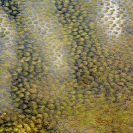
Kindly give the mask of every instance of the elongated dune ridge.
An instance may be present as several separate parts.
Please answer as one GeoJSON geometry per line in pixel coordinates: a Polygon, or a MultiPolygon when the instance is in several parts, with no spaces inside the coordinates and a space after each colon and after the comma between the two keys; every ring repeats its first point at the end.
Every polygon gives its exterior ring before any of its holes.
{"type": "Polygon", "coordinates": [[[133,0],[0,0],[0,133],[133,133],[133,46],[133,0]]]}

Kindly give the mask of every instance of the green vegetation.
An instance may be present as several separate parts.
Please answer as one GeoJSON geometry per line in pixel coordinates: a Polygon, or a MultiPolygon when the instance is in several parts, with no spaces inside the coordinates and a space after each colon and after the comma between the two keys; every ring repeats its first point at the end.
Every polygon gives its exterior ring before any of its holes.
{"type": "MultiPolygon", "coordinates": [[[[109,40],[104,30],[100,28],[96,18],[104,16],[105,15],[98,16],[98,10],[101,10],[103,4],[102,1],[98,4],[96,1],[55,0],[56,1],[40,0],[19,1],[15,0],[1,0],[0,22],[3,27],[0,37],[2,44],[2,50],[4,51],[9,50],[0,56],[0,61],[2,61],[4,65],[0,65],[0,95],[0,123],[0,133],[70,133],[83,133],[129,133],[133,132],[133,120],[131,119],[133,115],[133,98],[132,94],[133,90],[133,69],[132,71],[133,63],[132,64],[133,56],[132,51],[133,41],[133,35],[130,31],[132,28],[131,11],[130,7],[127,9],[129,13],[127,18],[130,20],[130,30],[118,38],[117,43],[113,39],[109,40]],[[9,44],[15,46],[12,48],[9,44]],[[12,52],[17,53],[12,55],[12,52]],[[13,52],[9,49],[15,50],[13,52]]],[[[126,4],[124,8],[119,0],[120,9],[121,8],[125,10],[126,4]]],[[[110,4],[106,1],[107,7],[110,4]]],[[[109,22],[110,26],[113,22],[109,22]]]]}

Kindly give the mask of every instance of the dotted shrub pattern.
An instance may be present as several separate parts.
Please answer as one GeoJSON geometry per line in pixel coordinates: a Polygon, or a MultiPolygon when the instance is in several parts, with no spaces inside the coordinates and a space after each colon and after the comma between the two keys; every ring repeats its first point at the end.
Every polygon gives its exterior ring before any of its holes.
{"type": "Polygon", "coordinates": [[[56,0],[48,1],[50,0],[1,0],[0,3],[0,133],[129,133],[133,132],[133,122],[132,118],[133,102],[133,47],[133,0],[56,0]]]}

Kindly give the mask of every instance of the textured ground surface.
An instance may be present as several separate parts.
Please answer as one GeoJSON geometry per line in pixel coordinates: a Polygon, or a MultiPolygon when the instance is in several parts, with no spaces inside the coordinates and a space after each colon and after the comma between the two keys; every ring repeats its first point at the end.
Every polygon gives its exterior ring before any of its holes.
{"type": "Polygon", "coordinates": [[[1,0],[0,3],[0,133],[133,133],[133,120],[131,119],[133,115],[133,57],[133,0],[55,0],[51,1],[47,0],[1,0]]]}

